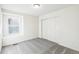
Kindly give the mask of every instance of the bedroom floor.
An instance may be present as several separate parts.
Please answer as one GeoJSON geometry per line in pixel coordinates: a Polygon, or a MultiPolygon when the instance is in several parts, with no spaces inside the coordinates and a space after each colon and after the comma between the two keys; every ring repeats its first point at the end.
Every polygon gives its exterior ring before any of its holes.
{"type": "Polygon", "coordinates": [[[32,40],[25,41],[12,45],[7,46],[2,48],[2,50],[1,54],[79,54],[79,52],[68,48],[62,46],[54,42],[49,41],[45,39],[39,38],[35,38],[37,39],[30,39],[32,40]]]}

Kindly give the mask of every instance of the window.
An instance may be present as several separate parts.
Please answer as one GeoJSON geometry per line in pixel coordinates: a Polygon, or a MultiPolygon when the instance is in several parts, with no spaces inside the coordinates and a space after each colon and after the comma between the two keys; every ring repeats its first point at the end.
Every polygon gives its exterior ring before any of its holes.
{"type": "Polygon", "coordinates": [[[13,34],[22,34],[23,32],[23,16],[12,14],[10,14],[4,13],[4,34],[5,36],[13,34]]]}
{"type": "Polygon", "coordinates": [[[8,18],[9,31],[10,35],[12,33],[18,33],[19,31],[19,20],[10,18],[8,18]]]}

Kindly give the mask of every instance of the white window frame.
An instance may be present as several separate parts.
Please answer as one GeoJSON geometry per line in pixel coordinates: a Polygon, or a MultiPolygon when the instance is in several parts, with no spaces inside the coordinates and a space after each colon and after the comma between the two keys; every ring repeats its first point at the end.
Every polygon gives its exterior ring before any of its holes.
{"type": "MultiPolygon", "coordinates": [[[[24,30],[23,32],[24,28],[23,25],[24,27],[23,22],[23,16],[21,15],[9,13],[3,13],[3,17],[4,19],[3,22],[4,22],[4,20],[6,20],[7,20],[7,24],[6,22],[7,26],[8,29],[6,30],[9,31],[8,25],[9,27],[8,21],[9,20],[4,18],[4,17],[4,15],[5,15],[9,16],[7,15],[12,16],[20,17],[20,22],[18,22],[22,24],[19,24],[19,33],[11,33],[11,34],[7,32],[8,33],[7,37],[6,35],[4,36],[5,38],[10,36],[14,36],[23,35],[24,34],[24,30]]],[[[3,25],[3,27],[4,27],[4,26],[3,25]]]]}

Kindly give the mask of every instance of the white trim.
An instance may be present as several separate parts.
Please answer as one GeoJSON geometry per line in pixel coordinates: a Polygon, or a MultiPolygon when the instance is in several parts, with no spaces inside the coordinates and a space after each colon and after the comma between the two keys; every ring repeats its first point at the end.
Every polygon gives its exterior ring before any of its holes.
{"type": "Polygon", "coordinates": [[[10,15],[19,16],[23,17],[24,16],[12,13],[8,13],[4,12],[1,14],[6,15],[10,15]]]}

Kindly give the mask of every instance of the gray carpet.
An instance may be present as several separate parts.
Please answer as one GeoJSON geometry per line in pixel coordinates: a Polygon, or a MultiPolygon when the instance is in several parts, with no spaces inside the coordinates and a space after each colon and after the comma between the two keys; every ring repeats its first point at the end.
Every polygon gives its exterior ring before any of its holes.
{"type": "Polygon", "coordinates": [[[0,53],[5,54],[79,54],[79,52],[68,48],[62,46],[54,42],[52,42],[48,40],[40,38],[36,38],[34,39],[33,39],[26,41],[21,42],[14,45],[10,45],[8,46],[2,47],[2,52],[0,53]]]}

